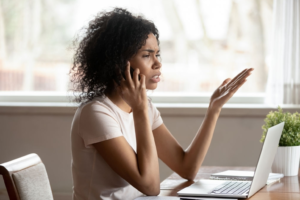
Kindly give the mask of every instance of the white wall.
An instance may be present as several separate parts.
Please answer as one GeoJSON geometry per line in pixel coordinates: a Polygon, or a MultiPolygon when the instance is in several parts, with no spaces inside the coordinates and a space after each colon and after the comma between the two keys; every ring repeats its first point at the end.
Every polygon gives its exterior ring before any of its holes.
{"type": "MultiPolygon", "coordinates": [[[[71,193],[72,187],[71,171],[70,130],[74,109],[68,112],[54,114],[50,112],[41,113],[28,110],[25,112],[9,112],[9,109],[0,109],[0,163],[14,159],[33,152],[38,154],[43,161],[46,167],[52,188],[54,193],[71,193]]],[[[262,133],[261,127],[264,123],[264,116],[268,113],[268,109],[261,111],[259,115],[252,114],[248,115],[253,109],[247,110],[241,109],[222,111],[221,115],[218,121],[211,145],[203,165],[234,166],[255,166],[261,149],[260,137],[262,133]]],[[[205,110],[198,111],[195,109],[184,113],[193,113],[192,115],[184,114],[180,110],[177,114],[169,109],[159,108],[164,122],[170,131],[184,148],[188,146],[198,129],[204,117],[205,110]]],[[[170,169],[161,162],[160,165],[161,181],[172,173],[170,169]]],[[[4,191],[5,187],[1,178],[0,187],[0,191],[4,191]]]]}

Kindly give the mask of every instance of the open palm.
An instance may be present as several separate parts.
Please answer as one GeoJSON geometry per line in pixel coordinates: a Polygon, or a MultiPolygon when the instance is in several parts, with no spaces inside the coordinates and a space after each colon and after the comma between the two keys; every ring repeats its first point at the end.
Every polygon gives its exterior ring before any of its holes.
{"type": "Polygon", "coordinates": [[[215,108],[222,108],[222,107],[234,94],[246,81],[248,76],[250,76],[252,71],[254,70],[253,68],[249,68],[244,70],[231,80],[230,78],[227,79],[216,89],[211,97],[210,102],[210,106],[214,107],[215,108]]]}

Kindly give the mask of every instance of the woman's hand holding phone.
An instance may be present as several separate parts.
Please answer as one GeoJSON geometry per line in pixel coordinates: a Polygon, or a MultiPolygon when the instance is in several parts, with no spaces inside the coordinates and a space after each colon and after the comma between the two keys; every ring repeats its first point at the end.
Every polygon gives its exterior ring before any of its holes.
{"type": "Polygon", "coordinates": [[[140,72],[138,68],[135,69],[131,75],[130,68],[130,63],[128,60],[127,65],[127,67],[125,71],[125,78],[126,79],[122,78],[120,86],[118,87],[118,91],[121,96],[126,103],[133,109],[131,110],[142,110],[147,109],[147,98],[145,80],[145,75],[140,74],[140,72]]]}
{"type": "MultiPolygon", "coordinates": [[[[131,66],[130,69],[130,73],[132,80],[133,78],[133,74],[134,70],[131,66]]],[[[126,80],[126,77],[124,73],[122,74],[125,80],[126,80]]],[[[140,80],[140,75],[138,75],[138,80],[140,80]]]]}
{"type": "Polygon", "coordinates": [[[247,80],[247,77],[251,75],[251,73],[254,69],[253,68],[249,68],[244,70],[235,77],[232,79],[229,78],[223,81],[223,83],[216,89],[211,97],[210,102],[209,108],[211,109],[220,111],[222,107],[234,94],[247,80]]]}

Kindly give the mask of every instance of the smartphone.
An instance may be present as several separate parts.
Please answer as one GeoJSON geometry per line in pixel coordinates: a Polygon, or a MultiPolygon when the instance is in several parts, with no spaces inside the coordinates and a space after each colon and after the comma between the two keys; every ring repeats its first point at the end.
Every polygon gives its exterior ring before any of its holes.
{"type": "MultiPolygon", "coordinates": [[[[130,68],[130,72],[132,80],[133,78],[133,74],[134,70],[131,66],[130,68]]],[[[126,80],[126,77],[124,71],[122,74],[125,80],[126,80]]],[[[138,75],[138,80],[140,80],[140,75],[138,75]]]]}

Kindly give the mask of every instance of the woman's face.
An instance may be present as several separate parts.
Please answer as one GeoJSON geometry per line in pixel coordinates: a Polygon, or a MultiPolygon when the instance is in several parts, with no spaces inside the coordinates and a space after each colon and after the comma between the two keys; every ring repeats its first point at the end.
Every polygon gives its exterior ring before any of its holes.
{"type": "Polygon", "coordinates": [[[132,57],[129,61],[130,61],[130,66],[134,69],[139,68],[141,74],[145,75],[145,79],[146,89],[154,90],[157,86],[157,84],[160,80],[159,75],[160,77],[160,69],[162,65],[161,66],[160,59],[160,52],[158,44],[155,36],[151,33],[152,34],[149,34],[147,39],[145,45],[141,47],[137,53],[137,54],[132,57]]]}

